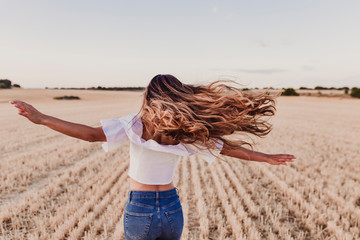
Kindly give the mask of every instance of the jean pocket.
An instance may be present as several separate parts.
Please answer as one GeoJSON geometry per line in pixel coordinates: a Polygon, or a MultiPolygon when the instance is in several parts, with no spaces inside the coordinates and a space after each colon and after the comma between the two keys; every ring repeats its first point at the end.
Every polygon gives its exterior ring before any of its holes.
{"type": "Polygon", "coordinates": [[[145,238],[146,238],[149,233],[151,223],[152,219],[153,213],[138,213],[132,212],[125,210],[125,214],[124,218],[125,224],[125,234],[129,236],[131,239],[135,240],[139,240],[145,238]]]}
{"type": "Polygon", "coordinates": [[[168,221],[172,232],[174,233],[181,234],[183,229],[184,222],[182,208],[180,205],[180,207],[174,210],[164,212],[165,215],[168,221]]]}

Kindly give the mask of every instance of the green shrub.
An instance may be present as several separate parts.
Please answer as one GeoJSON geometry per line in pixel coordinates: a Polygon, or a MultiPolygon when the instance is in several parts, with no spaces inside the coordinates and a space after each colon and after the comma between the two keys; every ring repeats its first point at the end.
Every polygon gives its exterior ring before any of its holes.
{"type": "Polygon", "coordinates": [[[282,93],[281,95],[284,96],[299,96],[299,94],[292,88],[286,88],[282,93]]]}
{"type": "Polygon", "coordinates": [[[360,88],[354,87],[351,89],[351,94],[350,92],[351,97],[353,97],[360,98],[360,88]]]}
{"type": "Polygon", "coordinates": [[[67,100],[71,100],[76,99],[74,100],[79,100],[81,99],[77,96],[65,96],[67,95],[64,96],[54,97],[55,100],[64,100],[62,99],[67,100]]]}

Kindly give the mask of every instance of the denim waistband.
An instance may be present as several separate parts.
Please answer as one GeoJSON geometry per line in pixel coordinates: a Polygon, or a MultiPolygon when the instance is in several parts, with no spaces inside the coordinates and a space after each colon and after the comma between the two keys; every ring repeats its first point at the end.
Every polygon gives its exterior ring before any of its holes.
{"type": "Polygon", "coordinates": [[[135,198],[155,198],[153,199],[162,198],[169,198],[178,195],[178,190],[177,188],[173,188],[173,189],[162,191],[131,191],[133,190],[128,191],[128,197],[135,198]]]}

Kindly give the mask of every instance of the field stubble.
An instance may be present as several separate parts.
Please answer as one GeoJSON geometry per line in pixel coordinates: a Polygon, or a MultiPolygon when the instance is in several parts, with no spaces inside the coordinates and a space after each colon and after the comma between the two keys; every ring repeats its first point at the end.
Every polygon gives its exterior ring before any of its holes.
{"type": "MultiPolygon", "coordinates": [[[[182,239],[360,239],[360,163],[360,121],[360,101],[353,99],[302,97],[279,97],[276,115],[271,120],[274,130],[265,138],[256,140],[255,150],[270,153],[292,153],[298,158],[288,166],[273,166],[263,163],[249,162],[227,157],[225,162],[218,160],[212,166],[197,157],[182,158],[176,171],[174,182],[178,189],[183,208],[185,224],[182,239]]],[[[0,106],[0,132],[3,137],[0,141],[1,160],[0,165],[0,239],[124,239],[122,220],[128,186],[127,170],[130,144],[125,144],[115,152],[104,153],[99,143],[90,143],[67,137],[40,126],[33,125],[17,114],[10,104],[2,102],[0,106]]],[[[62,95],[79,95],[83,101],[52,101],[53,96],[59,95],[59,90],[16,90],[4,92],[3,99],[25,99],[45,113],[67,120],[99,127],[99,119],[119,117],[138,110],[141,96],[140,92],[62,91],[62,95]]]]}

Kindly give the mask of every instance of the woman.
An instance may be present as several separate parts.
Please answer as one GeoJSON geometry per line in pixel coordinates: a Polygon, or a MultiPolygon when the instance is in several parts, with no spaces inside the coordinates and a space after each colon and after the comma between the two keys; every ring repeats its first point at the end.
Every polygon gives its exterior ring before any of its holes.
{"type": "Polygon", "coordinates": [[[107,119],[101,120],[101,126],[96,128],[84,125],[69,122],[41,113],[29,104],[21,101],[10,101],[19,109],[19,114],[27,118],[34,123],[43,125],[64,134],[91,142],[101,141],[105,151],[111,151],[122,145],[125,141],[130,140],[130,188],[124,214],[124,230],[126,239],[180,239],[183,227],[183,219],[182,210],[177,191],[172,181],[176,166],[180,156],[190,156],[195,154],[210,163],[221,154],[246,160],[264,162],[276,165],[292,162],[295,156],[287,154],[266,154],[246,149],[241,145],[248,145],[252,148],[251,144],[241,140],[227,139],[226,136],[236,133],[248,133],[261,137],[271,132],[271,125],[260,117],[275,115],[275,98],[265,94],[253,95],[244,93],[237,88],[216,81],[206,86],[198,86],[182,83],[172,75],[157,75],[151,80],[144,93],[143,103],[139,113],[130,114],[117,119],[107,119]]]}

